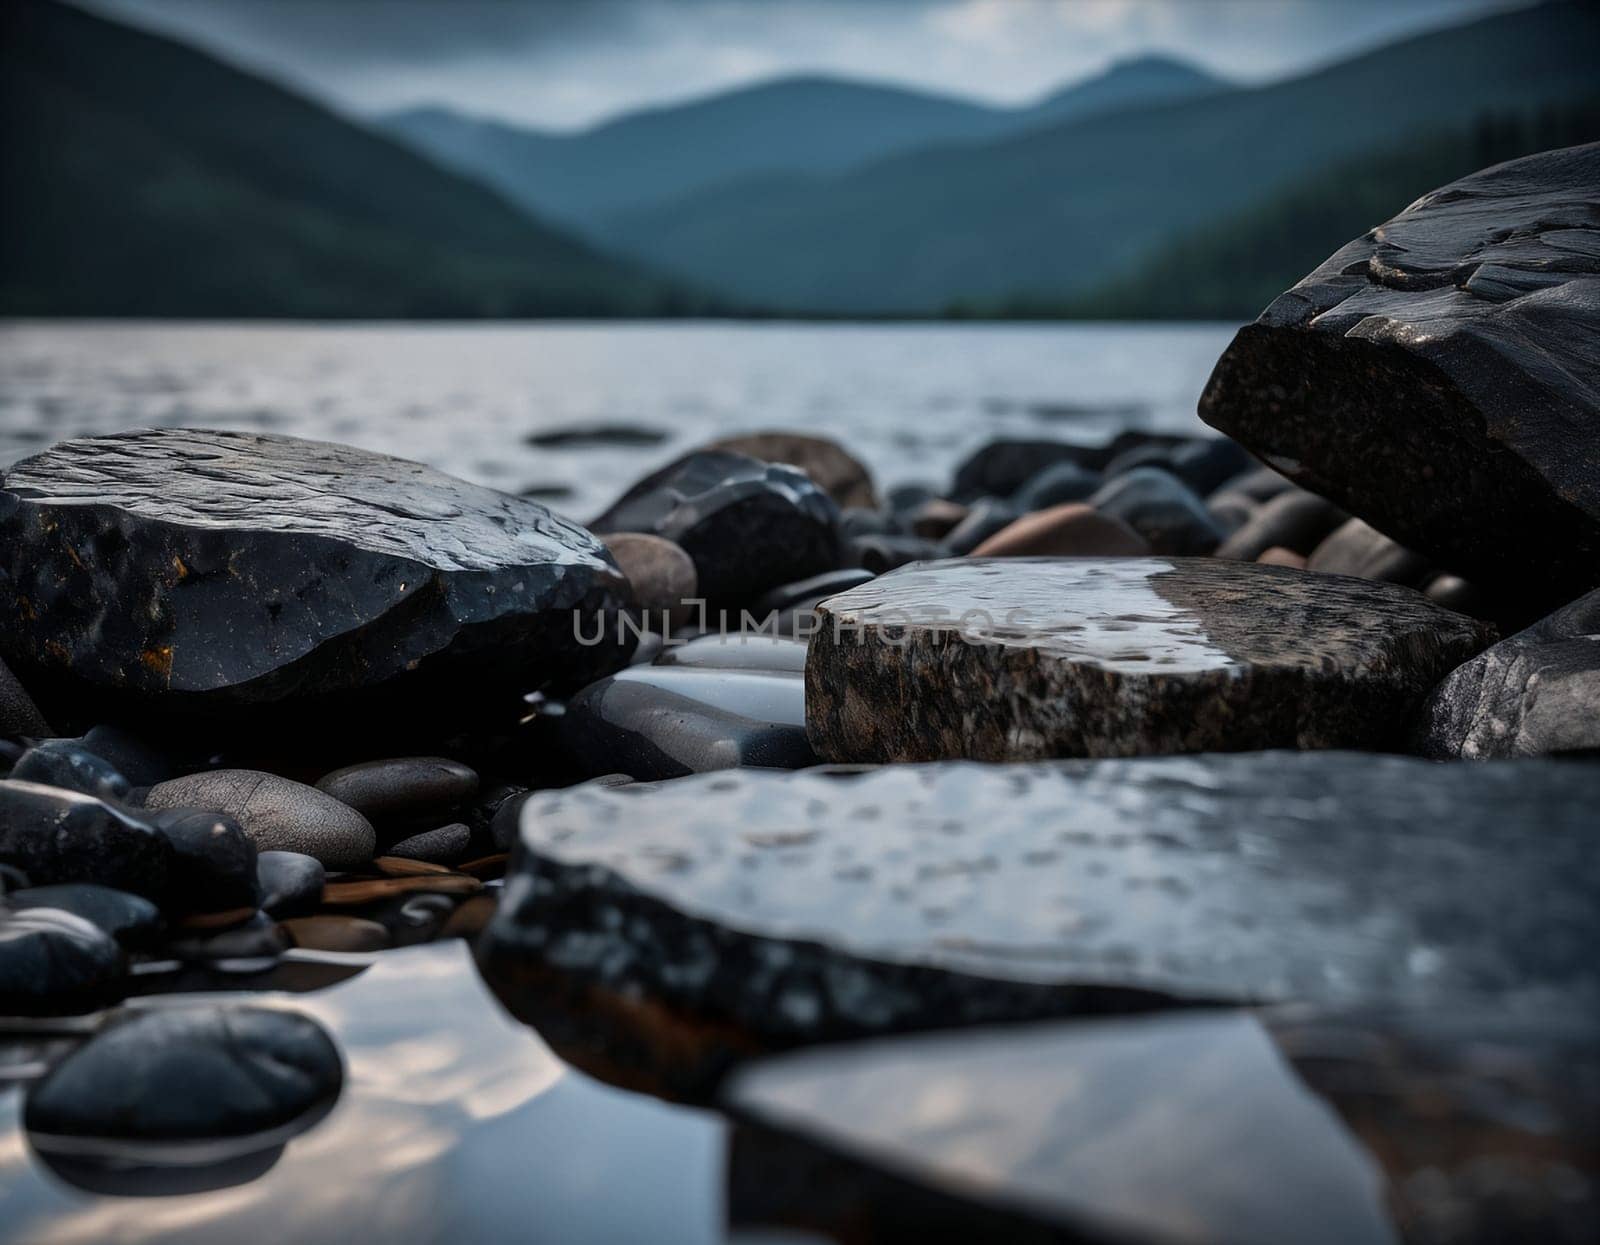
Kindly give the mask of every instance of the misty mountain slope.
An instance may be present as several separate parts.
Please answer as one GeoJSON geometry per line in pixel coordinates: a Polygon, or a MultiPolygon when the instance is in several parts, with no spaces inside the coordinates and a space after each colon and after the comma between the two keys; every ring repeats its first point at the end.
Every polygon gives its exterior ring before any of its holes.
{"type": "Polygon", "coordinates": [[[355,126],[310,102],[192,49],[46,0],[7,4],[0,26],[0,310],[9,314],[97,314],[343,316],[615,314],[671,310],[679,298],[668,284],[531,219],[483,187],[439,168],[394,141],[355,126]]]}
{"type": "Polygon", "coordinates": [[[380,125],[443,164],[481,179],[518,203],[553,218],[592,228],[614,214],[677,199],[734,180],[777,173],[832,174],[892,154],[939,143],[977,141],[1111,108],[1190,97],[1220,89],[1223,84],[1196,67],[1169,58],[1149,57],[1122,64],[1024,108],[997,108],[954,97],[820,76],[792,77],[627,115],[576,134],[553,134],[431,107],[404,111],[380,120],[380,125]]]}
{"type": "Polygon", "coordinates": [[[718,189],[620,219],[605,234],[610,243],[735,296],[769,305],[831,311],[937,311],[953,303],[1028,296],[1062,301],[1130,268],[1159,245],[1335,161],[1394,144],[1410,133],[1571,101],[1591,91],[1600,59],[1600,11],[1593,5],[1553,4],[1494,16],[1462,27],[1424,34],[1284,83],[1212,94],[1173,105],[1118,111],[989,143],[918,151],[833,177],[768,178],[718,189]]]}

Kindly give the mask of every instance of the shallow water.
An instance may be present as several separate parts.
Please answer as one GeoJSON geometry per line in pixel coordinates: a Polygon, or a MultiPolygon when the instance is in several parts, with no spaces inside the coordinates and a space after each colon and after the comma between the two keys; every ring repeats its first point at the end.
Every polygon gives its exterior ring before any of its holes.
{"type": "Polygon", "coordinates": [[[942,481],[961,456],[993,436],[1053,437],[1097,443],[1127,426],[1197,433],[1196,399],[1233,329],[1225,325],[1096,325],[494,324],[490,325],[84,324],[13,322],[0,325],[0,464],[66,436],[145,425],[210,426],[318,437],[418,459],[463,477],[515,492],[538,488],[553,507],[580,519],[595,515],[639,475],[700,441],[740,431],[788,427],[833,435],[867,462],[884,486],[913,480],[942,481]],[[528,435],[594,425],[627,427],[633,444],[529,445],[528,435]]]}

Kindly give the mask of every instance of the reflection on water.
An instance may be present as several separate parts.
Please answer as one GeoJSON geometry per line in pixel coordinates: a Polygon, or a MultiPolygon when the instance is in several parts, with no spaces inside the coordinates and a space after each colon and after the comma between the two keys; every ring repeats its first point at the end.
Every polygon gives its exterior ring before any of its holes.
{"type": "Polygon", "coordinates": [[[342,1097],[325,1120],[292,1141],[256,1179],[212,1192],[138,1200],[96,1196],[47,1172],[19,1129],[21,1088],[0,1089],[0,1222],[11,1239],[41,1242],[276,1240],[297,1242],[408,1241],[709,1241],[722,1239],[724,1126],[707,1113],[674,1107],[601,1086],[566,1068],[534,1033],[507,1017],[483,986],[464,943],[453,941],[386,953],[371,968],[321,993],[250,996],[251,1003],[294,1008],[314,1017],[334,1035],[348,1064],[342,1097]]]}
{"type": "Polygon", "coordinates": [[[873,468],[881,484],[944,479],[960,455],[993,436],[1102,440],[1129,426],[1198,433],[1195,402],[1232,329],[1221,325],[787,325],[687,324],[395,325],[53,324],[0,324],[0,464],[66,436],[144,425],[212,426],[317,437],[417,459],[470,479],[511,491],[539,489],[554,507],[583,520],[600,512],[635,478],[696,443],[731,432],[784,426],[836,436],[873,468]],[[596,438],[595,429],[617,429],[620,436],[596,438]]]}

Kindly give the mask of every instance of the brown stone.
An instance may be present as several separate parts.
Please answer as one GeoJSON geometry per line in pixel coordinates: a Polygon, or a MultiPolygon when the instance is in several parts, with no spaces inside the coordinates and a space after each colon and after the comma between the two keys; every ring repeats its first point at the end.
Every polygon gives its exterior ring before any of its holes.
{"type": "Polygon", "coordinates": [[[364,952],[384,949],[390,945],[390,935],[380,923],[351,916],[323,914],[286,920],[280,923],[294,946],[306,949],[339,952],[364,952]]]}
{"type": "Polygon", "coordinates": [[[1350,519],[1335,530],[1313,550],[1307,562],[1308,569],[1321,573],[1347,575],[1362,578],[1416,586],[1427,578],[1430,568],[1425,560],[1376,530],[1360,519],[1350,519]]]}
{"type": "Polygon", "coordinates": [[[403,857],[379,856],[372,861],[373,870],[386,877],[399,877],[451,875],[454,871],[442,865],[403,857]]]}
{"type": "Polygon", "coordinates": [[[439,933],[440,938],[474,938],[485,928],[496,912],[497,900],[491,895],[478,895],[465,900],[447,919],[439,933]]]}
{"type": "Polygon", "coordinates": [[[1099,513],[1084,503],[1066,503],[1023,516],[982,542],[973,550],[972,557],[1016,557],[1053,556],[1057,557],[1110,556],[1138,557],[1150,553],[1150,547],[1142,536],[1121,520],[1099,513]]]}
{"type": "Polygon", "coordinates": [[[244,923],[252,918],[257,910],[252,907],[239,907],[221,911],[188,914],[174,923],[179,928],[189,930],[212,930],[229,928],[244,923]]]}
{"type": "Polygon", "coordinates": [[[603,534],[600,538],[631,584],[634,604],[646,612],[646,622],[658,622],[662,610],[672,613],[674,623],[691,608],[685,604],[698,596],[698,582],[694,562],[680,546],[666,538],[644,533],[616,532],[603,534]]]}
{"type": "Polygon", "coordinates": [[[356,906],[409,893],[470,894],[483,890],[483,883],[475,878],[454,874],[428,874],[419,876],[366,879],[328,883],[323,890],[323,903],[329,906],[356,906]]]}
{"type": "Polygon", "coordinates": [[[510,858],[508,853],[501,852],[478,858],[456,866],[456,872],[486,880],[503,876],[510,858]]]}
{"type": "Polygon", "coordinates": [[[871,477],[866,467],[831,439],[784,431],[770,431],[728,437],[711,443],[707,448],[741,453],[768,462],[789,464],[801,470],[841,507],[877,508],[878,503],[871,477]]]}
{"type": "Polygon", "coordinates": [[[1305,569],[1308,561],[1307,556],[1282,546],[1273,546],[1263,551],[1255,560],[1261,564],[1288,567],[1296,569],[1305,569]]]}

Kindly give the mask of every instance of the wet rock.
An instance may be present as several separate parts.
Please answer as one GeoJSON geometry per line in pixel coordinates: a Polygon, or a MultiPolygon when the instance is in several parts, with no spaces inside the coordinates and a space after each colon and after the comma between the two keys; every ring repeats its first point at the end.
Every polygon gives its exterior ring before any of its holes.
{"type": "Polygon", "coordinates": [[[291,1011],[241,1006],[186,1006],[141,1012],[111,1025],[64,1059],[30,1090],[23,1113],[31,1144],[44,1151],[85,1152],[118,1142],[165,1143],[180,1151],[182,1143],[240,1140],[285,1127],[307,1114],[325,1111],[338,1096],[344,1074],[336,1046],[313,1020],[291,1011]]]}
{"type": "Polygon", "coordinates": [[[282,926],[293,946],[305,949],[339,952],[364,952],[381,950],[391,945],[389,934],[382,924],[352,916],[334,915],[319,915],[295,918],[282,922],[282,926]]]}
{"type": "Polygon", "coordinates": [[[1416,750],[1438,759],[1485,759],[1600,750],[1600,591],[1592,592],[1528,628],[1496,644],[1449,674],[1423,705],[1415,733],[1416,750]]]}
{"type": "Polygon", "coordinates": [[[112,936],[83,917],[64,910],[42,907],[16,911],[0,910],[0,1015],[58,1014],[97,1005],[109,995],[126,970],[124,953],[112,936]]]}
{"type": "Polygon", "coordinates": [[[874,575],[914,562],[944,556],[944,548],[940,545],[915,536],[868,536],[852,538],[847,543],[847,559],[858,567],[874,575]]]}
{"type": "Polygon", "coordinates": [[[966,556],[985,541],[1022,517],[1023,511],[1012,503],[986,497],[975,502],[971,507],[967,518],[947,535],[941,546],[947,553],[959,556],[966,556]]]}
{"type": "Polygon", "coordinates": [[[921,538],[936,541],[945,537],[966,518],[969,509],[965,505],[942,498],[931,498],[909,513],[908,517],[911,534],[921,538]]]}
{"type": "Polygon", "coordinates": [[[137,712],[227,717],[258,730],[279,710],[300,730],[337,729],[345,713],[372,721],[380,704],[403,705],[406,715],[476,718],[517,691],[549,681],[575,685],[622,662],[625,652],[575,643],[572,612],[614,613],[626,592],[621,574],[590,533],[538,505],[453,479],[418,464],[324,443],[252,434],[165,428],[66,441],[7,470],[0,495],[0,651],[22,675],[101,708],[115,702],[137,712]]]}
{"type": "Polygon", "coordinates": [[[1217,557],[1249,561],[1257,560],[1266,550],[1277,545],[1307,556],[1349,518],[1343,511],[1316,495],[1292,488],[1260,505],[1240,528],[1231,533],[1215,551],[1217,557]]]}
{"type": "Polygon", "coordinates": [[[833,569],[839,564],[838,507],[800,470],[725,451],[699,451],[672,463],[635,484],[609,510],[590,525],[594,530],[644,532],[672,540],[687,552],[695,564],[700,595],[714,601],[751,601],[771,586],[833,569]]]}
{"type": "Polygon", "coordinates": [[[1322,573],[1346,575],[1413,586],[1422,582],[1428,575],[1431,569],[1426,561],[1382,534],[1360,519],[1350,519],[1335,530],[1311,552],[1307,565],[1310,570],[1322,573]]]}
{"type": "Polygon", "coordinates": [[[1306,556],[1291,549],[1280,546],[1272,546],[1262,552],[1256,559],[1259,564],[1284,567],[1299,570],[1306,569],[1308,560],[1306,556]]]}
{"type": "Polygon", "coordinates": [[[152,787],[144,798],[151,809],[198,808],[224,814],[236,820],[259,851],[286,850],[313,856],[329,869],[355,869],[372,859],[377,838],[371,824],[361,813],[320,790],[273,775],[249,770],[216,770],[181,777],[152,787]]]}
{"type": "Polygon", "coordinates": [[[749,613],[759,621],[770,615],[799,607],[805,607],[829,596],[869,582],[874,576],[873,572],[860,568],[845,568],[827,572],[775,588],[762,596],[749,613]]]}
{"type": "Polygon", "coordinates": [[[317,790],[356,810],[375,825],[417,820],[448,811],[471,799],[478,791],[479,777],[473,769],[452,759],[432,755],[375,760],[344,767],[324,775],[315,785],[317,790]]]}
{"type": "Polygon", "coordinates": [[[1038,510],[1069,502],[1083,501],[1095,493],[1104,482],[1103,475],[1069,459],[1044,468],[1027,481],[1012,497],[1013,503],[1024,511],[1038,510]]]}
{"type": "Polygon", "coordinates": [[[1026,440],[998,440],[986,444],[961,463],[956,470],[948,496],[959,502],[971,502],[983,497],[1011,497],[1041,471],[1060,462],[1070,462],[1090,470],[1100,470],[1111,457],[1107,452],[1088,447],[1052,441],[1026,440]]]}
{"type": "Polygon", "coordinates": [[[1096,556],[1142,556],[1150,553],[1150,545],[1123,521],[1101,513],[1082,503],[1068,503],[1025,515],[978,545],[972,552],[973,557],[1017,557],[1040,556],[1069,557],[1096,556]]]}
{"type": "Polygon", "coordinates": [[[55,734],[26,690],[4,661],[0,659],[0,735],[13,737],[44,738],[55,734]]]}
{"type": "Polygon", "coordinates": [[[288,917],[314,911],[320,904],[327,873],[320,861],[310,856],[292,851],[266,850],[257,854],[257,872],[261,909],[274,916],[288,917]]]}
{"type": "Polygon", "coordinates": [[[82,794],[22,781],[0,780],[0,863],[20,870],[35,885],[74,882],[93,882],[160,901],[167,896],[175,863],[175,852],[169,841],[148,822],[129,811],[82,794]]]}
{"type": "Polygon", "coordinates": [[[695,638],[681,645],[668,647],[657,660],[657,665],[707,670],[739,670],[779,674],[803,674],[807,645],[803,642],[780,635],[741,632],[726,635],[712,634],[695,638]]]}
{"type": "Polygon", "coordinates": [[[1600,978],[1591,950],[1599,925],[1600,844],[1590,826],[1600,765],[1576,761],[1513,761],[1494,766],[1445,767],[1409,758],[1340,753],[1262,753],[1012,766],[960,764],[788,773],[741,771],[617,791],[586,787],[537,794],[524,810],[519,857],[480,952],[492,982],[513,1007],[537,1007],[526,987],[552,974],[585,990],[591,1013],[642,1060],[671,1051],[662,1063],[692,1081],[741,1052],[892,1030],[1148,1008],[1173,1001],[1311,1002],[1443,1010],[1467,1002],[1507,1014],[1595,1014],[1600,978]]]}
{"type": "Polygon", "coordinates": [[[1448,569],[1482,581],[1522,584],[1542,599],[1570,597],[1595,586],[1600,559],[1600,475],[1591,452],[1600,406],[1600,356],[1592,345],[1600,314],[1593,245],[1600,144],[1530,156],[1483,170],[1424,196],[1399,215],[1344,247],[1242,329],[1214,371],[1200,406],[1202,419],[1237,438],[1284,473],[1448,569]]]}
{"type": "Polygon", "coordinates": [[[635,606],[644,611],[645,625],[659,627],[662,614],[678,624],[686,619],[689,603],[698,597],[698,581],[694,562],[681,547],[664,538],[643,533],[619,532],[603,535],[601,539],[629,581],[635,606]]]}
{"type": "Polygon", "coordinates": [[[805,679],[789,674],[660,666],[630,669],[596,683],[574,697],[561,721],[561,739],[581,767],[593,775],[619,770],[639,780],[652,780],[742,765],[794,768],[816,762],[805,733],[805,679]]]}
{"type": "Polygon", "coordinates": [[[1399,744],[1406,722],[1444,672],[1484,648],[1492,631],[1396,586],[1215,559],[970,559],[906,568],[831,600],[818,610],[824,624],[811,638],[806,669],[807,733],[818,755],[835,762],[1133,755],[1272,747],[1385,747],[1399,744]]]}
{"type": "Polygon", "coordinates": [[[149,820],[173,846],[175,855],[168,906],[181,911],[222,909],[243,906],[254,909],[260,898],[256,846],[233,817],[204,810],[177,809],[150,811],[149,820]]]}
{"type": "Polygon", "coordinates": [[[1204,502],[1176,477],[1157,467],[1136,467],[1112,479],[1089,499],[1089,505],[1102,513],[1125,522],[1147,540],[1155,553],[1184,556],[1212,554],[1225,535],[1206,508],[1204,502]]]}
{"type": "Polygon", "coordinates": [[[120,800],[130,791],[130,781],[105,760],[84,748],[78,740],[55,738],[42,741],[28,749],[11,769],[11,778],[79,792],[103,800],[120,800]]]}
{"type": "Polygon", "coordinates": [[[155,904],[141,896],[90,883],[66,883],[18,890],[4,896],[3,905],[17,911],[32,909],[57,909],[86,920],[125,946],[134,947],[149,944],[161,926],[161,914],[155,904]]]}
{"type": "Polygon", "coordinates": [[[878,504],[870,474],[863,465],[834,440],[790,432],[763,432],[725,438],[714,442],[706,448],[747,455],[768,463],[787,464],[798,468],[841,507],[873,508],[878,504]]]}
{"type": "Polygon", "coordinates": [[[392,845],[386,850],[392,856],[424,862],[442,864],[452,864],[463,859],[470,848],[472,830],[464,823],[452,823],[424,833],[411,836],[392,845]]]}

